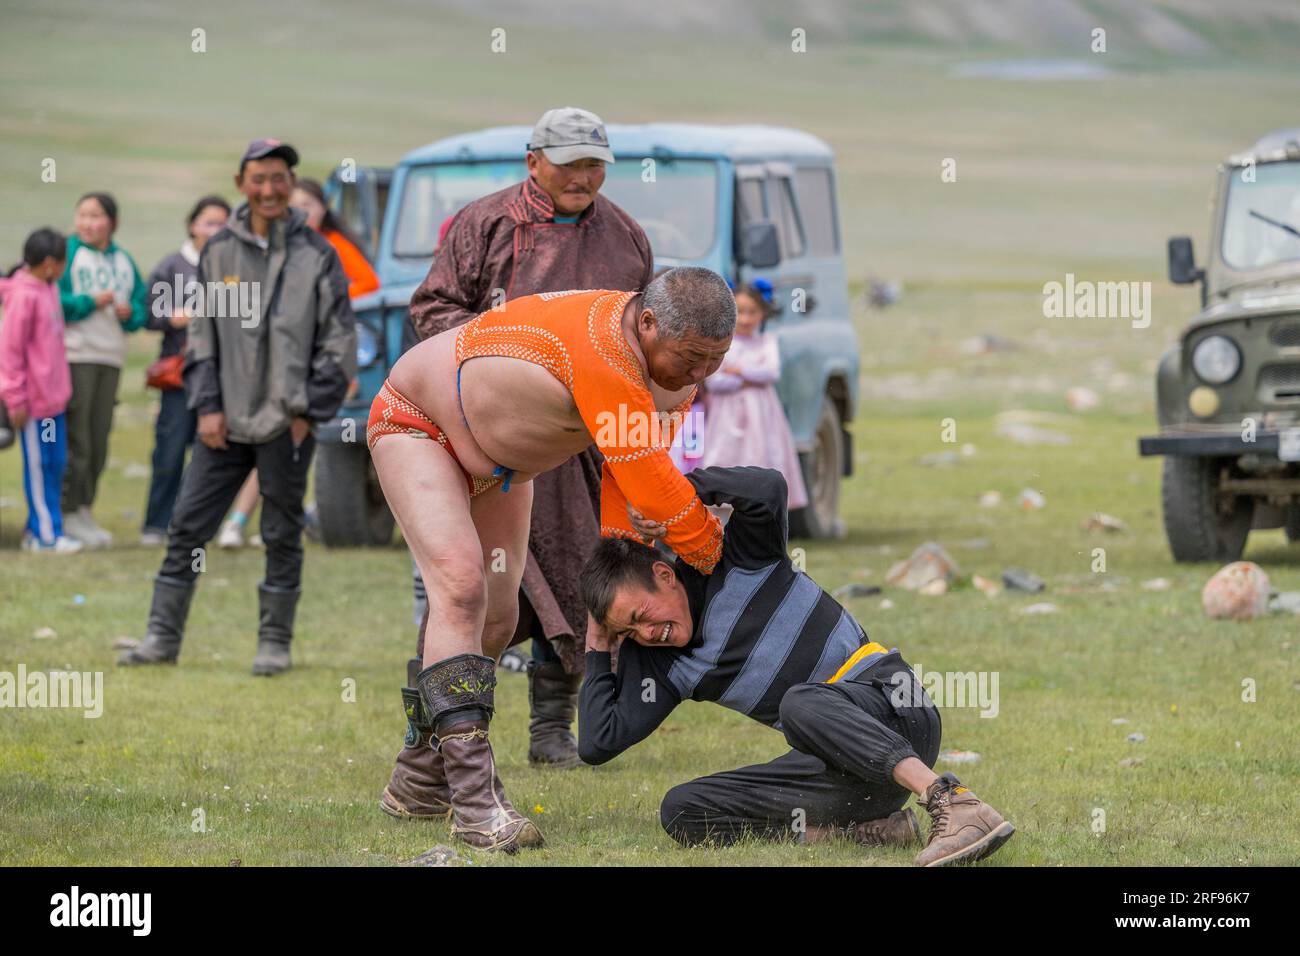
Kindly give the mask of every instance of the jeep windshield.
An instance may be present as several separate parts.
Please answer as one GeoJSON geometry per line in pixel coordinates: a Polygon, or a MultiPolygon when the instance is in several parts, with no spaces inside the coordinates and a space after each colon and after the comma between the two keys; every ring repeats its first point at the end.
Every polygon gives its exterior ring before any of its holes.
{"type": "MultiPolygon", "coordinates": [[[[606,178],[600,193],[631,214],[646,232],[657,259],[696,260],[704,257],[714,245],[717,219],[718,170],[714,161],[656,159],[653,167],[634,157],[620,158],[617,163],[606,166],[606,178]]],[[[393,251],[397,257],[420,259],[432,258],[441,224],[470,202],[523,180],[527,173],[523,160],[424,165],[412,168],[406,178],[396,226],[393,251]]]]}
{"type": "Polygon", "coordinates": [[[1254,270],[1289,261],[1300,261],[1300,238],[1285,227],[1300,230],[1300,162],[1272,162],[1235,169],[1231,175],[1225,213],[1222,253],[1225,263],[1235,269],[1254,270]]]}

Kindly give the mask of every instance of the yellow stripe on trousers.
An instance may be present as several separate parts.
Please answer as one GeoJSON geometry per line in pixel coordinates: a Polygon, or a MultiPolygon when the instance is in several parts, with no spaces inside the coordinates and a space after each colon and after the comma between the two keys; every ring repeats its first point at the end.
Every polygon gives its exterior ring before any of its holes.
{"type": "Polygon", "coordinates": [[[868,655],[876,653],[888,653],[887,649],[875,642],[868,642],[860,647],[825,683],[835,683],[856,664],[868,655]]]}

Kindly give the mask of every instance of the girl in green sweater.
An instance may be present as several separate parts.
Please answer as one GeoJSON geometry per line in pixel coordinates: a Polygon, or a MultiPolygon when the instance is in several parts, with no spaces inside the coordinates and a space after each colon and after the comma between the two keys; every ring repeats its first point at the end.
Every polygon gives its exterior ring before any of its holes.
{"type": "Polygon", "coordinates": [[[68,534],[90,547],[106,547],[113,536],[94,521],[91,511],[99,477],[107,460],[109,436],[120,374],[128,347],[127,334],[146,325],[146,288],[132,257],[112,241],[118,222],[116,201],[107,193],[92,191],[78,201],[74,223],[75,234],[68,237],[66,268],[58,285],[66,324],[65,342],[72,382],[72,396],[67,408],[68,464],[63,487],[64,524],[68,534]]]}

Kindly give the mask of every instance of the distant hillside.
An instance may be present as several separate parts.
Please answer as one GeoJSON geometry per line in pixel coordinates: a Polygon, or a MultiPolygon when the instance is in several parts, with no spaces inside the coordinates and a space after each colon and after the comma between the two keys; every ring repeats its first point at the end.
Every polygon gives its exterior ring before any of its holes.
{"type": "MultiPolygon", "coordinates": [[[[1052,55],[1088,54],[1093,28],[1107,29],[1107,51],[1124,57],[1265,56],[1271,58],[1294,57],[1300,37],[1300,3],[1295,0],[796,0],[656,0],[652,3],[611,3],[606,0],[557,0],[541,5],[534,0],[440,0],[433,5],[506,27],[571,28],[579,26],[609,32],[648,31],[685,35],[693,31],[734,36],[738,41],[789,36],[794,26],[806,29],[810,45],[905,44],[959,48],[966,54],[976,47],[1052,55]]],[[[428,2],[402,1],[428,9],[428,2]]]]}

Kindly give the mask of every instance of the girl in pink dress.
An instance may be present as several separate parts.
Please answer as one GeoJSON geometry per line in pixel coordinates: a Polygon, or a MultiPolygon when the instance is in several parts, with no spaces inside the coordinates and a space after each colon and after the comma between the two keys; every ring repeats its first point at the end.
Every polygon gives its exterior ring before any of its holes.
{"type": "Polygon", "coordinates": [[[769,312],[768,298],[756,287],[744,284],[735,291],[737,314],[734,338],[719,370],[704,382],[707,430],[701,443],[701,455],[696,467],[753,465],[775,469],[783,474],[788,484],[788,507],[793,510],[808,505],[807,491],[787,420],[774,384],[780,379],[781,365],[777,338],[761,330],[769,312]]]}

